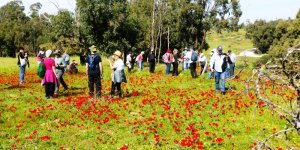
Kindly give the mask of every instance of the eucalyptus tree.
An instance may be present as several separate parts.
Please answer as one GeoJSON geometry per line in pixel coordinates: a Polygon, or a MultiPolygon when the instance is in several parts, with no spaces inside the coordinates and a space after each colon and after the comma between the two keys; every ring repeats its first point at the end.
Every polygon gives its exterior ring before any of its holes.
{"type": "Polygon", "coordinates": [[[19,0],[14,0],[16,1],[11,1],[5,5],[0,8],[0,39],[2,46],[0,47],[4,48],[4,51],[2,52],[1,53],[10,57],[15,57],[15,53],[18,46],[23,46],[22,44],[25,40],[25,29],[24,25],[29,21],[29,19],[24,12],[24,7],[21,1],[19,0]]]}

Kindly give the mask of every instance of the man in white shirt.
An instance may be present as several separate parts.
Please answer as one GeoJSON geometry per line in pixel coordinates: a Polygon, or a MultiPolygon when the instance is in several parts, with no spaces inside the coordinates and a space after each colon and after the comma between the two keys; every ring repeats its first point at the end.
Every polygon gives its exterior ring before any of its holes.
{"type": "Polygon", "coordinates": [[[216,91],[217,93],[220,89],[219,83],[221,79],[221,92],[224,96],[225,94],[225,81],[227,64],[228,63],[227,60],[229,60],[231,64],[231,62],[229,57],[223,54],[222,50],[223,50],[222,46],[218,46],[217,49],[217,54],[214,54],[211,59],[210,65],[211,69],[211,71],[215,73],[215,79],[216,91]],[[225,61],[227,62],[224,62],[225,61]]]}
{"type": "MultiPolygon", "coordinates": [[[[208,70],[210,70],[206,79],[208,80],[212,78],[214,75],[214,74],[211,69],[208,70]]],[[[210,57],[210,61],[209,59],[210,63],[214,54],[215,56],[216,50],[216,49],[212,49],[214,50],[211,50],[210,57]]],[[[211,68],[211,67],[210,66],[210,68],[211,68]]]]}
{"type": "Polygon", "coordinates": [[[131,52],[129,52],[126,58],[126,65],[128,68],[128,72],[131,72],[132,69],[131,62],[132,61],[131,52]]]}
{"type": "Polygon", "coordinates": [[[232,64],[230,64],[229,75],[229,77],[233,78],[234,76],[234,70],[236,61],[236,57],[238,57],[233,53],[232,52],[230,49],[228,52],[228,54],[232,62],[232,64]]]}
{"type": "Polygon", "coordinates": [[[199,64],[201,67],[200,75],[203,75],[201,74],[205,73],[206,68],[207,64],[206,57],[202,52],[199,57],[199,64]]]}
{"type": "Polygon", "coordinates": [[[188,51],[189,51],[187,47],[186,47],[183,52],[183,70],[187,70],[190,66],[190,63],[191,53],[188,53],[188,51]]]}

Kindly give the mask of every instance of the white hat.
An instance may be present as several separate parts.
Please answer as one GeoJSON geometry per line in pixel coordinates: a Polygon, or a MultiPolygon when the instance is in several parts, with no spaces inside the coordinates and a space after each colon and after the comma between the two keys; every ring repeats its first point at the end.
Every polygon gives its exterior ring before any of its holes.
{"type": "Polygon", "coordinates": [[[39,51],[39,53],[43,55],[44,53],[44,51],[39,51]]]}
{"type": "Polygon", "coordinates": [[[48,49],[50,50],[47,50],[45,55],[47,56],[45,57],[50,57],[52,53],[52,50],[48,49]]]}

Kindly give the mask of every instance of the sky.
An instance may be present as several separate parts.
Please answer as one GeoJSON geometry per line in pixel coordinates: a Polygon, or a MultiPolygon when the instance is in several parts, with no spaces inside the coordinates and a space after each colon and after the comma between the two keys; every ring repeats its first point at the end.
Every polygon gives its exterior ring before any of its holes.
{"type": "MultiPolygon", "coordinates": [[[[300,8],[300,0],[240,0],[241,10],[242,8],[243,13],[242,17],[241,17],[239,22],[244,23],[248,21],[253,22],[258,19],[263,19],[268,21],[272,20],[281,19],[295,18],[295,17],[297,13],[300,8]]],[[[61,9],[66,9],[70,10],[74,12],[76,5],[76,4],[75,0],[22,0],[25,7],[25,12],[29,14],[29,6],[34,3],[39,1],[42,5],[41,13],[46,12],[50,14],[55,14],[58,10],[57,6],[61,9]]],[[[4,5],[11,0],[0,0],[0,7],[4,5]]]]}

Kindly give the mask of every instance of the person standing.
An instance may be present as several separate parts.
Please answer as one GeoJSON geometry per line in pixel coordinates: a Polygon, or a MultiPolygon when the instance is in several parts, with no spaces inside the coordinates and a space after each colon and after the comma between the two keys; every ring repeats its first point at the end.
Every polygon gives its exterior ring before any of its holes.
{"type": "Polygon", "coordinates": [[[100,98],[101,96],[101,78],[103,75],[103,73],[102,60],[100,56],[96,54],[97,50],[96,45],[95,47],[94,45],[89,48],[91,52],[92,53],[88,55],[86,59],[86,73],[88,76],[89,96],[94,96],[94,85],[96,85],[96,98],[100,98]]]}
{"type": "Polygon", "coordinates": [[[138,64],[139,70],[142,71],[143,69],[143,59],[144,51],[142,51],[136,58],[136,60],[138,64]]]}
{"type": "Polygon", "coordinates": [[[230,59],[231,58],[227,56],[229,55],[223,55],[225,54],[221,51],[223,50],[222,46],[218,46],[217,49],[217,54],[212,56],[212,58],[210,64],[212,72],[216,73],[215,74],[215,80],[216,92],[219,92],[220,88],[220,79],[221,81],[221,94],[225,95],[225,86],[226,72],[227,64],[231,62],[230,59]]]}
{"type": "Polygon", "coordinates": [[[206,71],[207,62],[206,57],[203,53],[200,53],[199,58],[199,64],[201,68],[200,73],[200,75],[204,74],[206,71]]]}
{"type": "Polygon", "coordinates": [[[131,70],[135,69],[134,68],[136,58],[136,54],[133,52],[131,52],[131,62],[130,60],[131,66],[131,70]]]}
{"type": "Polygon", "coordinates": [[[149,54],[148,55],[147,60],[149,64],[149,69],[150,73],[154,73],[155,69],[155,64],[156,58],[155,57],[154,50],[151,50],[149,54]]]}
{"type": "Polygon", "coordinates": [[[189,61],[190,57],[191,56],[187,56],[188,50],[187,46],[186,48],[185,46],[183,53],[182,51],[181,57],[183,60],[183,69],[182,67],[183,71],[184,71],[188,69],[189,69],[189,66],[190,62],[189,64],[190,59],[189,61]]]}
{"type": "Polygon", "coordinates": [[[128,68],[128,72],[131,72],[132,68],[131,62],[132,60],[131,53],[130,51],[126,57],[126,65],[128,68]]]}
{"type": "Polygon", "coordinates": [[[173,61],[173,55],[170,53],[172,52],[171,49],[168,49],[167,51],[162,57],[166,65],[166,74],[168,75],[170,72],[171,68],[171,64],[173,61]]]}
{"type": "Polygon", "coordinates": [[[197,64],[196,62],[198,61],[198,55],[196,51],[193,51],[195,50],[191,47],[190,46],[189,55],[190,57],[191,55],[190,60],[190,70],[192,78],[197,78],[197,74],[196,70],[197,64]]]}
{"type": "MultiPolygon", "coordinates": [[[[213,73],[211,69],[209,69],[209,71],[208,75],[206,79],[208,80],[212,78],[214,75],[214,71],[213,73]]],[[[211,50],[210,57],[210,63],[212,61],[212,57],[215,53],[216,49],[212,49],[214,50],[211,50]]],[[[210,66],[209,68],[211,68],[210,66]]]]}
{"type": "Polygon", "coordinates": [[[179,60],[178,51],[179,50],[175,49],[173,51],[173,59],[174,57],[172,64],[173,65],[172,76],[178,76],[179,72],[178,71],[179,60]]]}
{"type": "Polygon", "coordinates": [[[126,83],[126,78],[124,70],[124,63],[122,59],[121,60],[122,54],[120,51],[115,51],[113,56],[114,62],[113,64],[111,61],[109,61],[110,67],[111,68],[113,72],[112,73],[112,83],[111,94],[111,98],[113,98],[115,94],[115,90],[117,89],[119,97],[121,98],[123,96],[122,93],[121,87],[121,83],[124,82],[126,83]]]}
{"type": "Polygon", "coordinates": [[[43,58],[44,54],[44,51],[42,50],[40,50],[37,55],[37,61],[38,65],[42,62],[44,57],[43,58]]]}
{"type": "Polygon", "coordinates": [[[62,56],[66,64],[65,71],[65,72],[69,70],[70,66],[70,58],[69,53],[68,55],[66,50],[62,56]]]}
{"type": "Polygon", "coordinates": [[[234,71],[236,63],[236,59],[237,57],[233,52],[232,54],[232,50],[228,50],[228,56],[229,56],[232,63],[231,65],[230,63],[229,72],[229,77],[234,78],[234,71]]]}
{"type": "Polygon", "coordinates": [[[17,65],[19,66],[20,70],[19,78],[20,80],[20,84],[24,84],[25,82],[25,71],[27,63],[25,56],[24,48],[22,47],[19,48],[18,60],[17,65]]]}
{"type": "MultiPolygon", "coordinates": [[[[54,52],[55,56],[55,61],[56,73],[59,83],[63,85],[61,86],[63,86],[65,91],[66,89],[67,91],[68,87],[63,78],[63,75],[65,71],[66,65],[65,59],[61,56],[61,52],[58,50],[57,50],[54,52]]],[[[58,93],[59,90],[58,87],[55,89],[55,93],[58,93]]]]}
{"type": "Polygon", "coordinates": [[[47,50],[45,54],[46,56],[46,58],[44,60],[45,69],[46,69],[44,77],[42,81],[42,84],[45,88],[46,98],[49,99],[49,98],[53,98],[55,90],[55,87],[59,87],[59,83],[57,79],[57,77],[55,65],[55,61],[51,58],[50,57],[52,53],[52,50],[47,50]]]}

